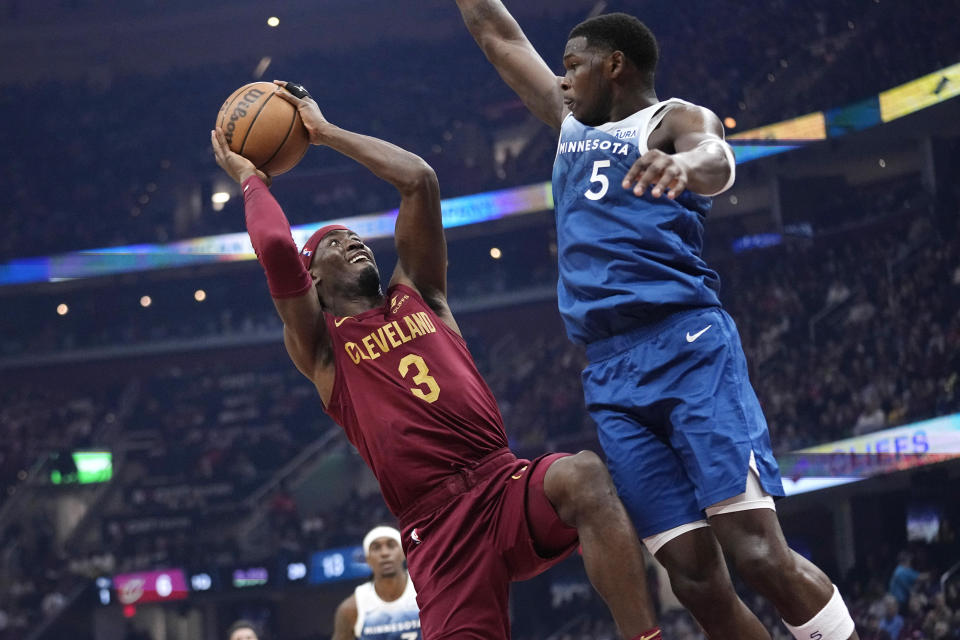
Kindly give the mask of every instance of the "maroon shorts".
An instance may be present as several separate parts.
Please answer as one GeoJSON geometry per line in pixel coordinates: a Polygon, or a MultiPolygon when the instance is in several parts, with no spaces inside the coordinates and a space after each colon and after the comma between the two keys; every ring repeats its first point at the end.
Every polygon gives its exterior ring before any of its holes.
{"type": "Polygon", "coordinates": [[[486,456],[474,465],[450,476],[400,515],[403,546],[419,604],[423,640],[454,638],[469,640],[507,640],[510,636],[508,609],[509,582],[532,578],[570,555],[578,546],[577,531],[562,522],[544,492],[544,477],[548,468],[557,460],[570,454],[548,454],[531,461],[517,458],[506,448],[486,456]]]}

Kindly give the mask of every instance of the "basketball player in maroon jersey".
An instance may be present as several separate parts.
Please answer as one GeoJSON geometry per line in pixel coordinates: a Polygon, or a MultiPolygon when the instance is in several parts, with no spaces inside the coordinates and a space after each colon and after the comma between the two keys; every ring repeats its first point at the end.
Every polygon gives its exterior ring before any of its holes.
{"type": "Polygon", "coordinates": [[[298,108],[313,144],[325,145],[353,159],[399,190],[401,201],[394,231],[398,262],[384,294],[372,252],[357,234],[338,224],[320,228],[298,252],[282,210],[268,190],[265,176],[243,157],[230,151],[221,130],[210,132],[216,162],[243,187],[247,228],[284,327],[285,346],[296,367],[315,384],[327,413],[341,426],[377,478],[387,505],[401,525],[409,572],[418,592],[423,637],[428,640],[451,638],[484,640],[509,639],[508,583],[533,577],[568,556],[580,543],[588,576],[609,607],[623,637],[646,640],[661,638],[646,589],[642,556],[636,534],[602,461],[594,453],[550,454],[531,460],[518,459],[510,452],[496,401],[476,368],[446,300],[446,246],[441,217],[439,189],[435,173],[421,158],[386,142],[340,129],[326,121],[314,100],[300,87],[278,81],[278,95],[298,108]]]}

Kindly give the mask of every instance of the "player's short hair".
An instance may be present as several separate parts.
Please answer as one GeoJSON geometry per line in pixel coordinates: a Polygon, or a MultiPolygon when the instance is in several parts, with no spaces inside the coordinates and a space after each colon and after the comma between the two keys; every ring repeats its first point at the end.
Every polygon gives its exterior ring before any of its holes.
{"type": "Polygon", "coordinates": [[[261,636],[260,631],[254,623],[248,620],[242,619],[237,619],[228,629],[226,635],[227,640],[231,638],[234,632],[241,629],[251,629],[259,639],[261,636]]]}
{"type": "Polygon", "coordinates": [[[613,51],[620,51],[642,72],[654,76],[659,56],[659,48],[656,38],[650,29],[636,17],[623,13],[610,13],[596,16],[588,19],[575,26],[568,35],[568,40],[582,36],[586,38],[589,45],[595,47],[606,47],[613,51]]]}

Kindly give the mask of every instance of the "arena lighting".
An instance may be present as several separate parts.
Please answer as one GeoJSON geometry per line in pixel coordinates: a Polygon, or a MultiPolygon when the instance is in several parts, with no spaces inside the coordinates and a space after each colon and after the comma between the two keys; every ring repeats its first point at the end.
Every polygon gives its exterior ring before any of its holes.
{"type": "Polygon", "coordinates": [[[502,256],[502,251],[497,247],[492,247],[489,252],[491,258],[495,259],[500,259],[502,256]]]}
{"type": "Polygon", "coordinates": [[[737,126],[737,122],[735,118],[728,116],[724,119],[723,123],[726,128],[731,129],[735,128],[737,126]]]}
{"type": "Polygon", "coordinates": [[[152,300],[150,296],[146,295],[145,295],[140,298],[140,305],[145,308],[149,307],[152,303],[152,300]]]}
{"type": "Polygon", "coordinates": [[[267,22],[268,26],[272,27],[276,27],[280,24],[279,18],[275,16],[272,16],[267,19],[267,22]]]}
{"type": "Polygon", "coordinates": [[[202,289],[199,289],[194,292],[194,299],[198,302],[203,302],[207,296],[206,292],[202,289]]]}
{"type": "Polygon", "coordinates": [[[58,315],[62,316],[66,315],[69,311],[69,306],[64,303],[62,303],[57,306],[56,311],[58,315]]]}
{"type": "Polygon", "coordinates": [[[229,193],[223,191],[214,192],[211,196],[211,202],[214,204],[224,204],[228,202],[231,197],[229,193]]]}

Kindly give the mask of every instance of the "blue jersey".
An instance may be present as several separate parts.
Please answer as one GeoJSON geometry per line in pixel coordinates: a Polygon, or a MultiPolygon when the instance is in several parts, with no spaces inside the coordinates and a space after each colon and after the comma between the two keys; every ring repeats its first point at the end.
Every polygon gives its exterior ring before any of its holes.
{"type": "Polygon", "coordinates": [[[718,306],[719,277],[702,260],[703,223],[712,199],[686,191],[676,200],[652,197],[649,190],[639,198],[620,184],[635,160],[647,151],[647,139],[671,106],[684,102],[670,99],[642,110],[623,120],[594,127],[583,125],[570,115],[563,122],[553,173],[553,192],[556,214],[559,276],[558,303],[569,337],[577,343],[590,343],[655,322],[675,311],[718,306]]]}

